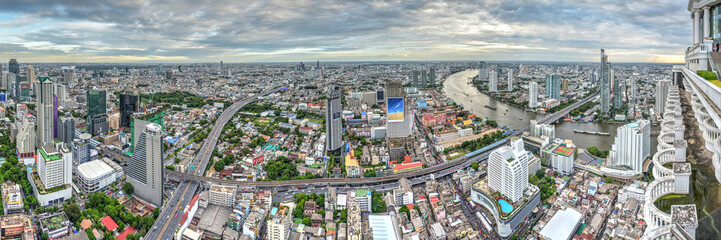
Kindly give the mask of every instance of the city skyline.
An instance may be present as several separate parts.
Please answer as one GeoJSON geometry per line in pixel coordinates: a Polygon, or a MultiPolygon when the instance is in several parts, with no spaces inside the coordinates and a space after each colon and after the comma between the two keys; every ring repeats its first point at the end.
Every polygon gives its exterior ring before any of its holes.
{"type": "Polygon", "coordinates": [[[613,55],[612,62],[682,62],[683,49],[691,40],[687,35],[691,25],[687,18],[686,4],[678,1],[650,4],[620,1],[602,4],[589,1],[490,2],[464,3],[415,2],[409,3],[375,2],[328,2],[315,5],[308,2],[279,3],[267,2],[250,2],[245,9],[234,8],[230,2],[196,5],[190,2],[179,2],[170,7],[164,4],[141,2],[54,3],[41,1],[29,3],[9,2],[0,12],[0,58],[18,58],[20,62],[217,62],[289,62],[318,60],[325,61],[437,61],[460,60],[594,62],[598,48],[605,48],[613,55]],[[652,17],[654,12],[666,14],[652,17]]]}

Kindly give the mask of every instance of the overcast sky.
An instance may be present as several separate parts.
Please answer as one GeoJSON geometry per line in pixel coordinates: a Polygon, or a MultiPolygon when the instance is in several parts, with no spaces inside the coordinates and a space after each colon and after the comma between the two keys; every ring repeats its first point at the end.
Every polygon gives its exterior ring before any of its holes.
{"type": "Polygon", "coordinates": [[[611,62],[683,62],[683,52],[691,43],[691,18],[686,9],[687,0],[556,0],[431,1],[333,1],[315,0],[247,1],[202,0],[176,1],[107,0],[77,1],[3,0],[0,9],[0,62],[15,57],[21,62],[214,62],[222,60],[226,62],[370,61],[461,60],[514,61],[599,61],[599,48],[606,48],[611,62]]]}

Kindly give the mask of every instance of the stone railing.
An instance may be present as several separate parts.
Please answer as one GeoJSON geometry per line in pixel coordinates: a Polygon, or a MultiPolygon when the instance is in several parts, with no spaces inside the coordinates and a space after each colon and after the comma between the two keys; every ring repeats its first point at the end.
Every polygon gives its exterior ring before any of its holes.
{"type": "Polygon", "coordinates": [[[655,179],[654,181],[650,183],[646,189],[645,196],[646,207],[644,209],[644,213],[645,219],[649,226],[647,228],[654,228],[666,226],[671,224],[671,215],[660,210],[655,206],[654,202],[661,197],[675,192],[675,180],[673,175],[655,179]]]}
{"type": "Polygon", "coordinates": [[[653,172],[654,178],[660,178],[673,175],[673,170],[665,167],[664,164],[675,162],[675,149],[671,148],[672,149],[660,150],[654,154],[653,159],[654,166],[653,167],[653,172]]]}
{"type": "Polygon", "coordinates": [[[714,147],[714,143],[716,139],[718,139],[720,135],[721,137],[721,132],[714,122],[712,118],[707,118],[703,123],[705,129],[703,133],[703,136],[706,144],[706,148],[712,152],[716,152],[720,150],[714,147]]]}

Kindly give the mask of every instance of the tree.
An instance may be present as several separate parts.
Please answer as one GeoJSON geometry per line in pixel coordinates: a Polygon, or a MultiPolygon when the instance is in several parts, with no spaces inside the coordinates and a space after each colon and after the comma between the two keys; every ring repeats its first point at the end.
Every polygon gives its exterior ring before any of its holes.
{"type": "Polygon", "coordinates": [[[409,220],[410,218],[410,211],[406,205],[402,205],[400,209],[398,210],[399,214],[401,212],[405,212],[409,220]]]}
{"type": "Polygon", "coordinates": [[[386,212],[387,208],[387,206],[384,200],[383,199],[383,195],[382,193],[373,191],[372,196],[372,212],[375,213],[382,213],[386,212]]]}
{"type": "Polygon", "coordinates": [[[165,168],[170,170],[175,171],[176,170],[175,166],[171,165],[166,165],[165,168]]]}
{"type": "Polygon", "coordinates": [[[76,204],[69,204],[68,206],[64,208],[64,211],[70,221],[71,222],[75,222],[79,220],[82,217],[80,207],[76,204]]]}
{"type": "Polygon", "coordinates": [[[128,195],[132,195],[134,192],[134,187],[131,183],[127,182],[126,182],[122,188],[123,191],[128,195]]]}
{"type": "Polygon", "coordinates": [[[480,167],[478,162],[474,162],[471,164],[471,168],[475,170],[476,171],[478,171],[479,167],[480,167]]]}
{"type": "Polygon", "coordinates": [[[539,178],[543,177],[545,172],[544,169],[540,168],[542,169],[538,169],[535,174],[538,178],[539,178]]]}
{"type": "Polygon", "coordinates": [[[498,126],[498,125],[496,121],[492,120],[488,120],[487,119],[486,124],[489,126],[493,128],[499,127],[498,126]]]}

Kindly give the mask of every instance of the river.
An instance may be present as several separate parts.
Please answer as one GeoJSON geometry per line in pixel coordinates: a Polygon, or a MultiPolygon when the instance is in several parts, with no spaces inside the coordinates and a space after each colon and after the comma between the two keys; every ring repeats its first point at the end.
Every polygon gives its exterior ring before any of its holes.
{"type": "MultiPolygon", "coordinates": [[[[491,120],[495,120],[500,126],[506,126],[513,129],[520,129],[526,127],[530,124],[530,120],[542,118],[543,115],[532,112],[528,112],[521,108],[501,102],[479,92],[476,87],[469,83],[472,79],[478,75],[478,69],[470,69],[453,74],[446,79],[443,86],[443,92],[457,103],[462,105],[464,109],[468,110],[482,118],[487,118],[491,120]],[[486,105],[497,108],[495,110],[485,107],[486,105]]],[[[585,123],[561,122],[556,125],[556,138],[571,139],[577,147],[584,148],[595,146],[602,150],[609,150],[612,144],[618,128],[621,124],[597,123],[585,123]],[[608,132],[611,136],[604,136],[575,133],[573,129],[601,132],[608,132]]],[[[652,135],[650,149],[652,156],[656,151],[657,139],[657,135],[652,135]]],[[[658,132],[661,128],[658,126],[652,126],[652,131],[658,132]]]]}

